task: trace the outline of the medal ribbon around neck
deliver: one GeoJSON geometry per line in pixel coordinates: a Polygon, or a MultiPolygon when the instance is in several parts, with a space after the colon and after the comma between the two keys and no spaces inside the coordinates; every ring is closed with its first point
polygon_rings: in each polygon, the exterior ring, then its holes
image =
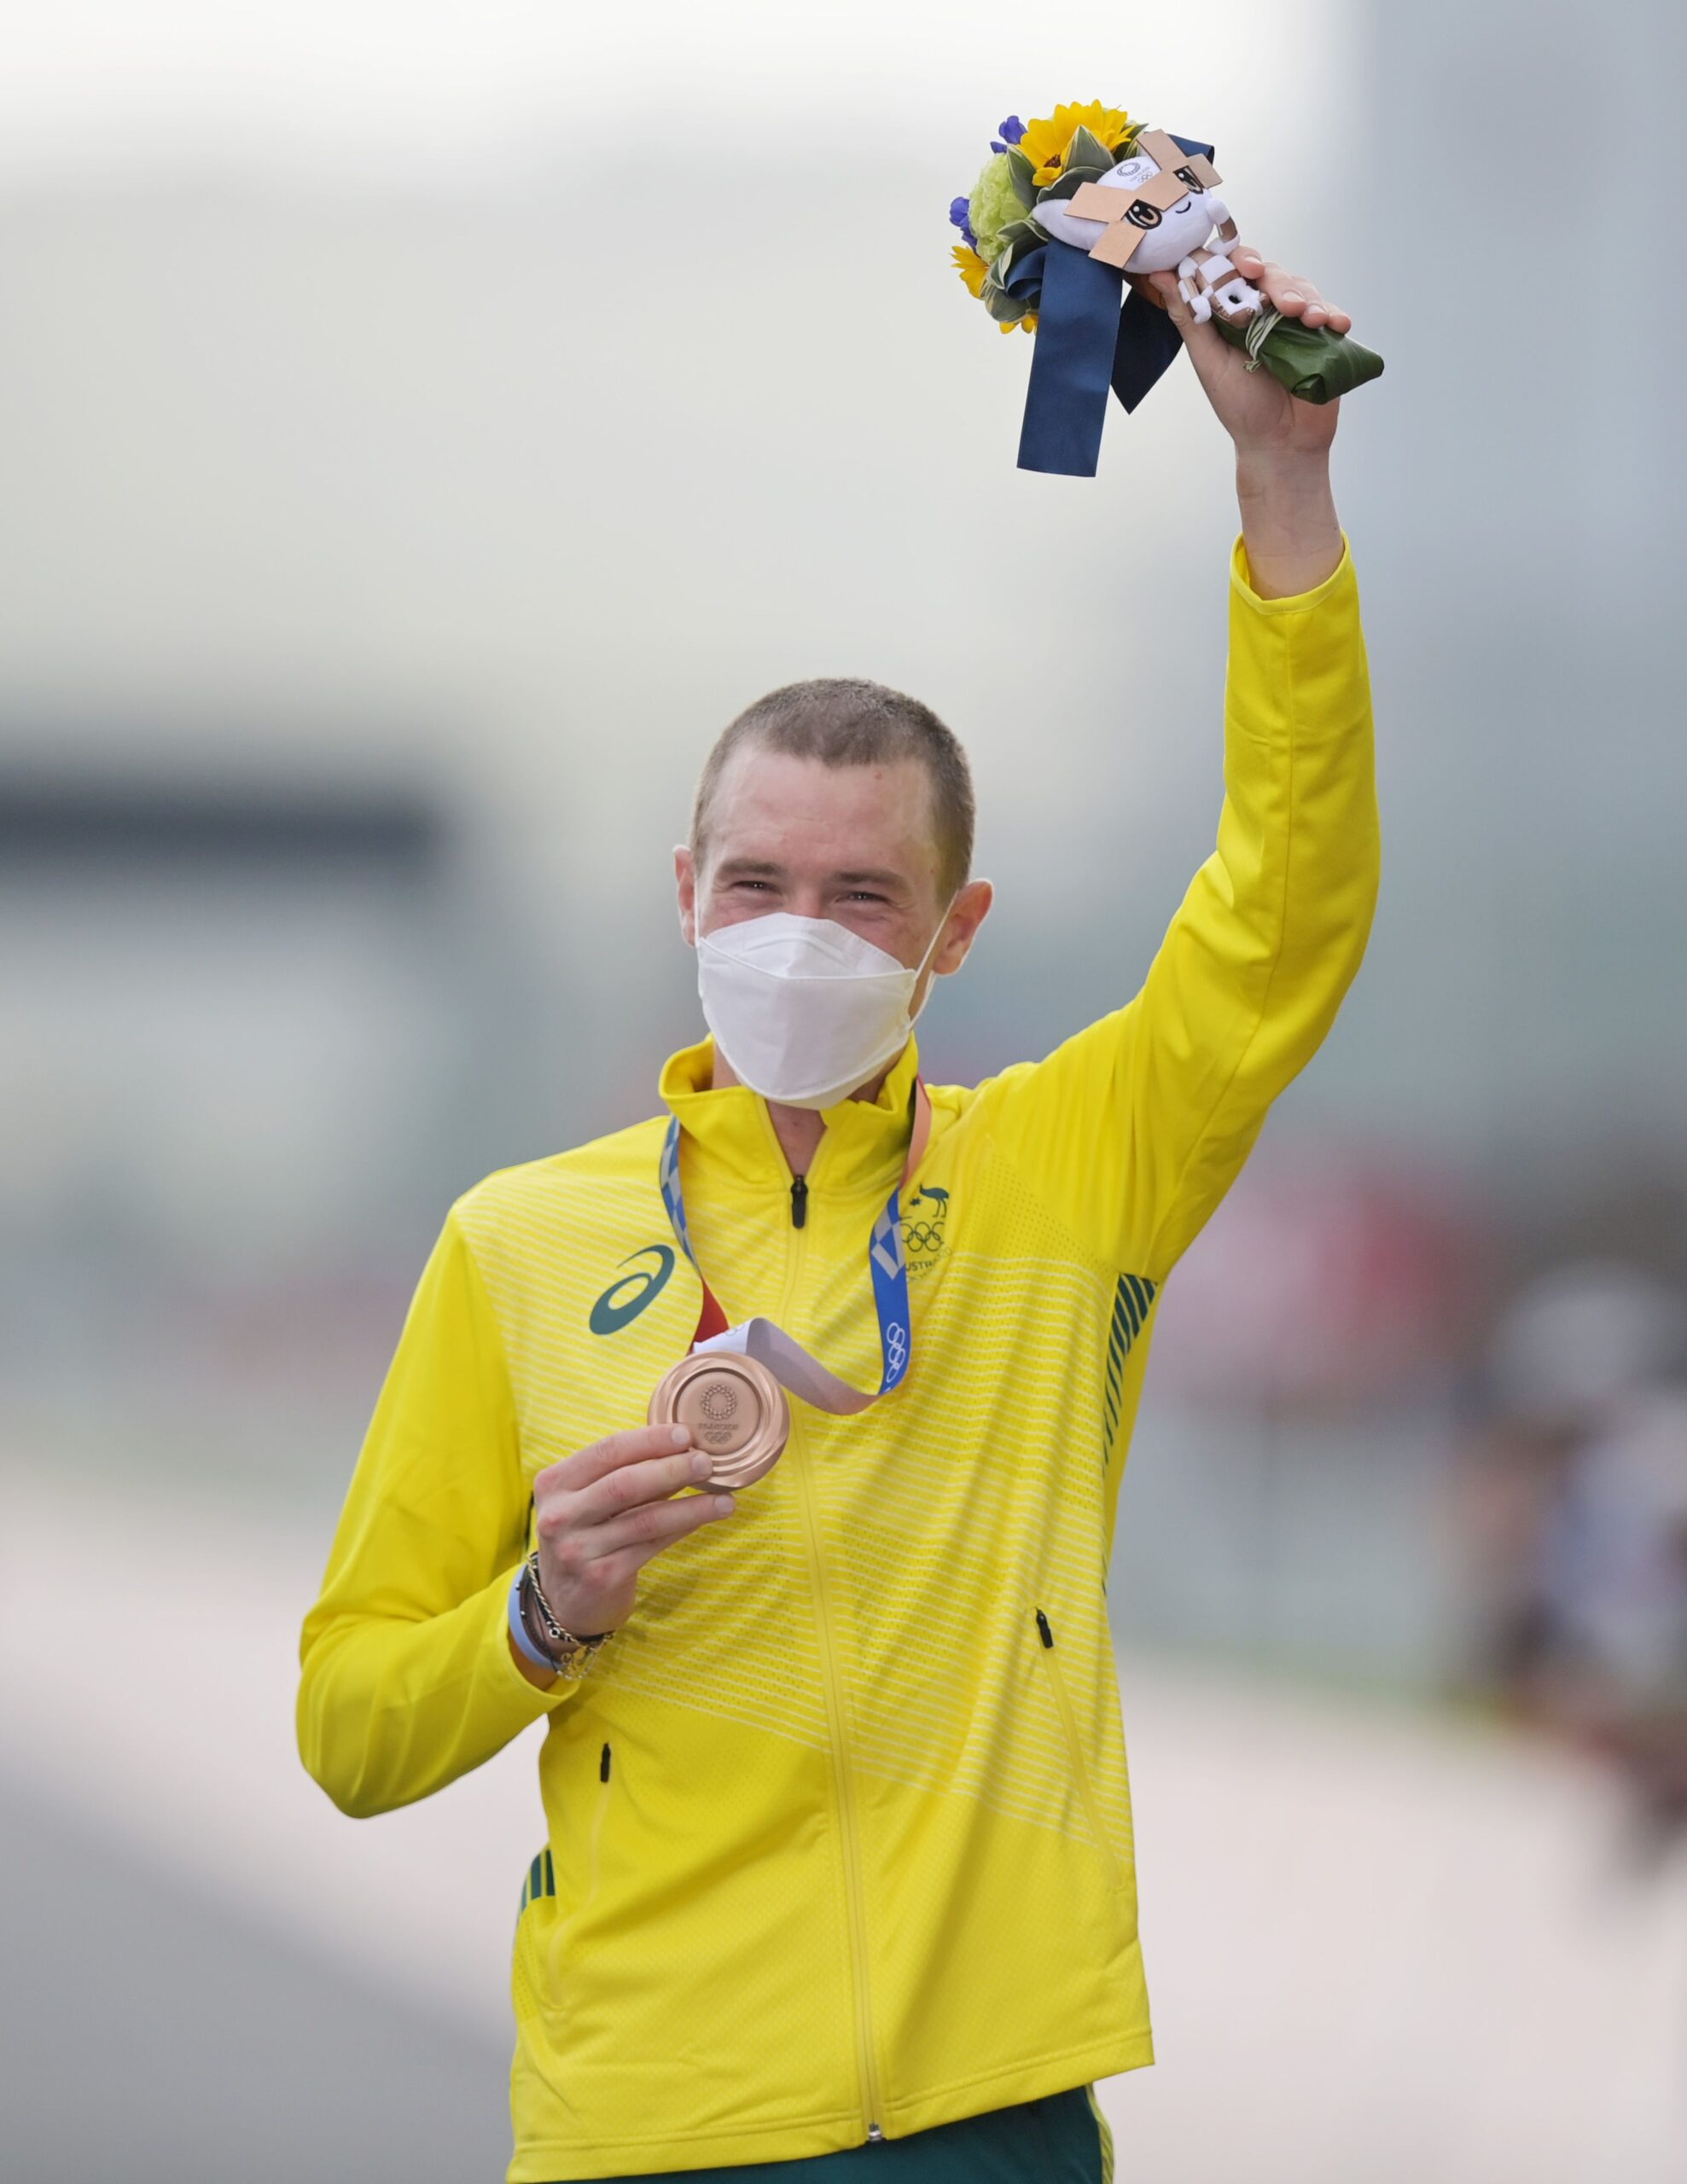
{"type": "Polygon", "coordinates": [[[669,1125],[659,1169],[661,1193],[677,1239],[703,1285],[703,1310],[692,1353],[730,1352],[747,1356],[765,1366],[787,1391],[823,1412],[849,1415],[858,1414],[901,1384],[911,1364],[911,1330],[907,1269],[900,1229],[900,1197],[924,1154],[931,1128],[931,1102],[922,1080],[915,1079],[910,1143],[903,1173],[871,1230],[868,1255],[878,1321],[882,1363],[881,1385],[874,1392],[863,1391],[828,1370],[774,1321],[758,1315],[730,1327],[693,1251],[688,1229],[680,1173],[681,1126],[677,1116],[669,1125]],[[724,1331],[705,1335],[711,1326],[724,1331]]]}

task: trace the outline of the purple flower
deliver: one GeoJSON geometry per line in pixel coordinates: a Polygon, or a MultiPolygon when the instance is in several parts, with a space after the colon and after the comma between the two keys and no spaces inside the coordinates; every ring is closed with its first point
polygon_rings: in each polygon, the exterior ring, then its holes
{"type": "Polygon", "coordinates": [[[998,126],[998,140],[992,140],[991,148],[993,153],[1000,154],[1007,149],[1009,145],[1018,145],[1025,132],[1025,124],[1015,115],[1009,115],[998,126]]]}
{"type": "Polygon", "coordinates": [[[969,247],[977,250],[977,240],[970,224],[969,213],[969,199],[965,196],[958,196],[952,200],[949,210],[950,223],[960,229],[969,247]]]}

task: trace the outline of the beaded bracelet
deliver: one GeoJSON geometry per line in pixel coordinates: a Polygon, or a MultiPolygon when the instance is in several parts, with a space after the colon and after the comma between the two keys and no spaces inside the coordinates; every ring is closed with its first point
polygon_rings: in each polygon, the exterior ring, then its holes
{"type": "Polygon", "coordinates": [[[595,1651],[611,1633],[608,1631],[591,1635],[577,1635],[569,1631],[556,1617],[544,1594],[539,1574],[539,1557],[537,1550],[531,1553],[524,1567],[530,1601],[536,1611],[546,1640],[567,1652],[580,1648],[595,1651]]]}

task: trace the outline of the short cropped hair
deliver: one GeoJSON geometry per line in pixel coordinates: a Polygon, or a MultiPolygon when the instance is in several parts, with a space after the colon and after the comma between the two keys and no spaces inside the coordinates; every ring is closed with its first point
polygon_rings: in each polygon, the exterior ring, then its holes
{"type": "Polygon", "coordinates": [[[784,685],[753,702],[722,731],[705,761],[692,808],[691,848],[700,867],[705,859],[713,803],[725,765],[742,747],[753,746],[839,767],[916,760],[925,768],[929,781],[940,894],[950,897],[969,878],[973,852],[975,803],[969,765],[960,741],[924,703],[877,682],[860,678],[817,678],[784,685]]]}

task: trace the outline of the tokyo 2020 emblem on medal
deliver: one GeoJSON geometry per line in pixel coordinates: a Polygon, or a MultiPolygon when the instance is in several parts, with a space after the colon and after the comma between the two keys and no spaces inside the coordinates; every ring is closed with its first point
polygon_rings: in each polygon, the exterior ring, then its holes
{"type": "Polygon", "coordinates": [[[651,1398],[648,1420],[651,1425],[674,1424],[689,1428],[695,1445],[713,1457],[711,1485],[736,1489],[754,1483],[772,1468],[785,1447],[790,1430],[790,1410],[785,1391],[771,1372],[756,1360],[742,1355],[695,1352],[679,1362],[664,1377],[651,1398]]]}

